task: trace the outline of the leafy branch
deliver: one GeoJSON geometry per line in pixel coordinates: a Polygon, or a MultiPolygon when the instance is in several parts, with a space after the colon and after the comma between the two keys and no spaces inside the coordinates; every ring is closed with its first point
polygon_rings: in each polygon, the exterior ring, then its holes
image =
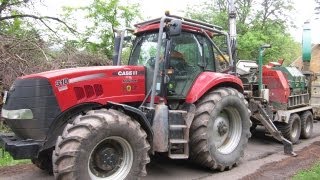
{"type": "Polygon", "coordinates": [[[2,17],[0,17],[0,21],[9,20],[9,19],[24,18],[30,18],[38,20],[42,23],[51,31],[55,33],[57,32],[51,28],[45,21],[46,20],[53,20],[58,22],[61,23],[66,26],[69,31],[73,33],[74,33],[78,32],[71,27],[64,21],[56,17],[46,16],[39,16],[28,14],[16,14],[18,15],[13,15],[2,17]]]}

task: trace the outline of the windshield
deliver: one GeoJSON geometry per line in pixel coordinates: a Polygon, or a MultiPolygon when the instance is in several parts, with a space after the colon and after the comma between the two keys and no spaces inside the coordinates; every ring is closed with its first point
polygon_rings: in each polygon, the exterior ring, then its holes
{"type": "MultiPolygon", "coordinates": [[[[145,34],[141,36],[137,37],[136,41],[135,41],[132,54],[129,61],[129,65],[141,65],[146,67],[146,81],[147,79],[146,85],[148,90],[151,89],[154,71],[155,61],[156,61],[157,49],[157,44],[159,35],[158,31],[153,33],[145,34]]],[[[164,49],[165,39],[163,36],[162,40],[160,52],[160,64],[163,60],[164,54],[165,47],[164,49]]],[[[160,90],[160,82],[161,80],[159,76],[157,78],[157,94],[160,90]]],[[[161,69],[162,67],[163,66],[158,67],[161,69]]]]}
{"type": "MultiPolygon", "coordinates": [[[[137,38],[134,46],[134,50],[130,59],[130,65],[137,65],[150,66],[154,66],[155,61],[157,52],[157,51],[158,32],[154,33],[146,34],[137,38]]],[[[160,61],[162,57],[163,59],[164,51],[164,40],[163,40],[160,52],[160,61]]]]}

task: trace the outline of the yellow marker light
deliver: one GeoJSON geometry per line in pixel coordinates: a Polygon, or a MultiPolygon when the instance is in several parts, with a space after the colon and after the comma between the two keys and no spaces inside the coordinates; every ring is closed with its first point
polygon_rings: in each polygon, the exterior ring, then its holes
{"type": "Polygon", "coordinates": [[[126,89],[129,93],[132,89],[133,88],[129,85],[128,86],[127,84],[126,89]]]}

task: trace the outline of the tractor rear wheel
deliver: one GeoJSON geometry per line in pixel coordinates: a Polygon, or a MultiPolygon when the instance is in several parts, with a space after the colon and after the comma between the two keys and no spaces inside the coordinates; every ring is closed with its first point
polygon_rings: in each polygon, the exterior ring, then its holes
{"type": "Polygon", "coordinates": [[[312,136],[313,130],[313,114],[309,111],[304,112],[301,116],[301,138],[306,139],[310,138],[312,136]]]}
{"type": "Polygon", "coordinates": [[[128,179],[137,179],[141,176],[146,176],[146,164],[150,161],[148,153],[150,146],[146,139],[147,135],[138,122],[135,121],[123,113],[119,111],[111,109],[91,110],[85,115],[79,115],[72,124],[67,124],[61,137],[59,135],[53,155],[53,171],[56,179],[62,180],[73,179],[111,180],[115,179],[119,180],[128,179]]]}
{"type": "Polygon", "coordinates": [[[247,107],[247,101],[245,100],[243,95],[236,90],[231,88],[219,88],[209,93],[200,99],[196,106],[197,107],[194,120],[193,121],[190,130],[190,158],[197,163],[205,167],[222,171],[229,169],[238,164],[240,159],[244,154],[244,150],[248,142],[248,139],[251,135],[250,130],[251,124],[250,117],[250,113],[247,107]]]}
{"type": "Polygon", "coordinates": [[[281,132],[283,136],[294,144],[296,144],[298,141],[300,136],[301,130],[301,122],[300,118],[298,114],[294,113],[293,115],[292,113],[289,119],[288,123],[277,123],[277,127],[280,132],[281,130],[281,132]]]}

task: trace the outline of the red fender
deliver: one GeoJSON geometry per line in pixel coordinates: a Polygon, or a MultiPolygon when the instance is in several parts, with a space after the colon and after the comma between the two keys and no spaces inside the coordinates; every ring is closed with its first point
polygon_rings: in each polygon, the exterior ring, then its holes
{"type": "Polygon", "coordinates": [[[192,88],[190,90],[187,95],[186,100],[187,103],[193,103],[195,102],[207,92],[211,89],[215,87],[223,86],[226,87],[231,87],[243,92],[243,85],[241,80],[237,77],[236,76],[222,73],[210,72],[202,72],[197,78],[193,84],[192,88]]]}

